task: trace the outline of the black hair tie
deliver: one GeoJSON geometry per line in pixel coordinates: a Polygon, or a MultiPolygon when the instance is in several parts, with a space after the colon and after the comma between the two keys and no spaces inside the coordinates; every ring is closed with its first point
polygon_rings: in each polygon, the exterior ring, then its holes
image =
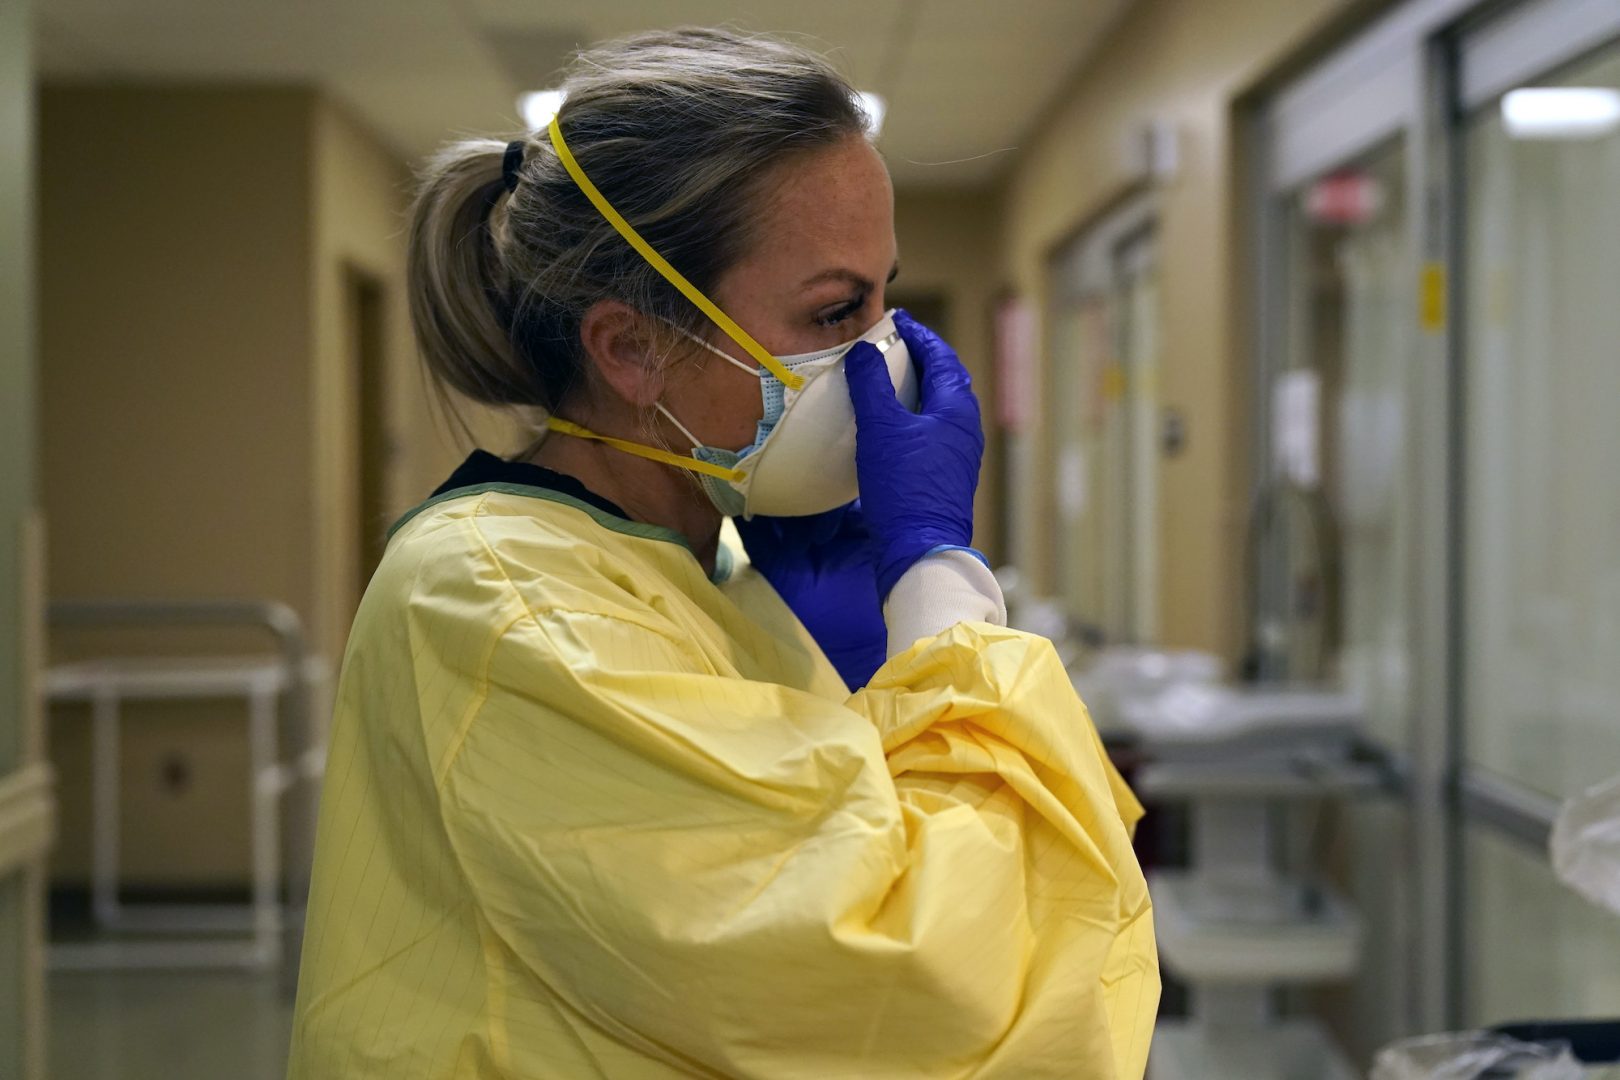
{"type": "Polygon", "coordinates": [[[524,140],[513,140],[507,144],[502,163],[502,180],[505,188],[508,193],[514,192],[518,186],[520,170],[523,163],[526,146],[524,140]]]}

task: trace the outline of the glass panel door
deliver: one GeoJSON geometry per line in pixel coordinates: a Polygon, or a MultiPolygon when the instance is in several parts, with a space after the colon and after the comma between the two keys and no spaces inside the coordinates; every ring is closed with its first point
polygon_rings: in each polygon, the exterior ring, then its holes
{"type": "Polygon", "coordinates": [[[1416,332],[1409,301],[1414,273],[1405,203],[1406,144],[1399,140],[1308,183],[1291,195],[1288,212],[1290,262],[1287,346],[1273,398],[1276,457],[1272,486],[1264,508],[1284,577],[1269,632],[1282,661],[1273,670],[1285,679],[1336,682],[1366,701],[1371,732],[1394,746],[1406,743],[1411,516],[1407,512],[1409,381],[1416,332]]]}
{"type": "Polygon", "coordinates": [[[1118,456],[1124,471],[1118,516],[1124,537],[1124,556],[1117,580],[1123,585],[1119,616],[1130,642],[1154,642],[1157,638],[1157,523],[1159,319],[1158,284],[1155,243],[1150,231],[1123,240],[1115,256],[1117,329],[1116,346],[1124,380],[1118,456]]]}
{"type": "Polygon", "coordinates": [[[1095,297],[1070,300],[1057,307],[1053,317],[1054,388],[1057,407],[1052,411],[1057,450],[1054,480],[1058,528],[1053,549],[1056,556],[1059,593],[1068,613],[1079,622],[1103,630],[1107,625],[1105,586],[1106,523],[1098,495],[1104,482],[1104,418],[1102,374],[1110,353],[1107,336],[1107,306],[1095,297]]]}
{"type": "MultiPolygon", "coordinates": [[[[1592,41],[1564,66],[1476,106],[1463,120],[1465,269],[1463,524],[1459,541],[1464,568],[1461,692],[1465,765],[1528,791],[1559,800],[1620,772],[1620,486],[1614,478],[1620,447],[1620,43],[1592,41]]],[[[1520,1018],[1620,1014],[1620,919],[1585,904],[1556,881],[1544,853],[1474,831],[1465,850],[1466,1012],[1471,1024],[1520,1018]]],[[[1497,36],[1498,63],[1518,59],[1502,47],[1497,36]]],[[[1472,56],[1478,78],[1491,74],[1472,56]]]]}
{"type": "Polygon", "coordinates": [[[1138,199],[1086,231],[1056,260],[1052,316],[1053,400],[1047,407],[1052,420],[1056,467],[1053,471],[1058,591],[1070,617],[1111,644],[1152,642],[1157,626],[1157,438],[1158,290],[1150,203],[1138,199]]]}
{"type": "Polygon", "coordinates": [[[1476,112],[1467,122],[1467,378],[1465,711],[1468,761],[1543,793],[1563,797],[1620,771],[1620,488],[1614,471],[1620,460],[1620,97],[1620,45],[1613,45],[1476,112]],[[1613,122],[1579,122],[1583,99],[1614,110],[1613,122]]]}
{"type": "MultiPolygon", "coordinates": [[[[1255,511],[1256,574],[1263,575],[1257,638],[1259,675],[1272,680],[1326,684],[1353,693],[1365,703],[1368,733],[1397,750],[1411,744],[1410,630],[1414,611],[1410,585],[1413,536],[1409,419],[1414,413],[1414,365],[1419,338],[1413,294],[1416,261],[1407,205],[1408,137],[1403,134],[1273,197],[1285,272],[1278,276],[1282,317],[1269,403],[1272,453],[1255,511]]],[[[1321,991],[1316,1000],[1347,1050],[1361,1060],[1409,1029],[1415,1009],[1410,968],[1412,933],[1411,829],[1403,807],[1369,800],[1340,805],[1330,844],[1319,833],[1312,853],[1322,871],[1344,890],[1368,927],[1357,977],[1321,991]]]]}

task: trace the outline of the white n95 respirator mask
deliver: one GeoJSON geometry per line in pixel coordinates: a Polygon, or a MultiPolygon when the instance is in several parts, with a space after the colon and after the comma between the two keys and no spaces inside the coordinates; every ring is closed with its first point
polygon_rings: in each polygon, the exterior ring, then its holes
{"type": "Polygon", "coordinates": [[[858,495],[855,458],[856,425],[844,370],[845,354],[859,342],[871,342],[884,355],[897,398],[908,410],[917,407],[918,380],[905,343],[900,337],[890,310],[867,332],[855,340],[817,352],[774,358],[786,369],[804,380],[798,388],[788,386],[768,369],[753,367],[710,344],[695,338],[702,347],[759,377],[764,408],[753,443],[739,451],[705,446],[661,404],[657,409],[692,442],[694,459],[717,465],[735,475],[699,474],[704,490],[718,509],[728,516],[805,516],[830,510],[853,501],[858,495]]]}

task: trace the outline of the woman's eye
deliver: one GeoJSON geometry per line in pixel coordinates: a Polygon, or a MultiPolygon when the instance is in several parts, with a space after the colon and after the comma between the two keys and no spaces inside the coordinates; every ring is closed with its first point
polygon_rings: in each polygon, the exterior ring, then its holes
{"type": "Polygon", "coordinates": [[[860,311],[865,302],[865,297],[861,297],[837,308],[828,313],[816,317],[814,321],[819,325],[830,328],[841,324],[847,321],[860,311]]]}

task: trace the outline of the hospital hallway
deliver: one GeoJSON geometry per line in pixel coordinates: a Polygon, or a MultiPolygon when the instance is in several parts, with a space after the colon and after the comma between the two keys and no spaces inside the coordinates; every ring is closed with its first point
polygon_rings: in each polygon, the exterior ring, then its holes
{"type": "MultiPolygon", "coordinates": [[[[453,1075],[430,1045],[479,1002],[490,1029],[463,1035],[454,1076],[599,1076],[1075,1077],[1079,1080],[1597,1080],[1620,1069],[1620,0],[0,0],[0,1080],[249,1080],[453,1075]],[[701,140],[720,85],[785,89],[728,55],[812,55],[832,65],[892,182],[897,274],[821,273],[864,290],[796,347],[703,292],[735,264],[811,272],[753,238],[818,191],[816,118],[788,137],[768,131],[769,94],[701,140]],[[855,911],[904,908],[926,975],[838,976],[860,951],[845,915],[821,929],[829,968],[808,971],[789,931],[762,932],[689,973],[673,957],[771,912],[801,929],[822,891],[855,911]],[[563,122],[645,91],[668,44],[718,50],[657,106],[671,157],[603,165],[620,121],[563,122]],[[803,588],[760,538],[824,511],[860,534],[861,612],[829,583],[803,588]],[[870,822],[829,801],[774,842],[766,816],[855,792],[856,773],[880,785],[896,823],[883,855],[833,856],[870,822]],[[557,462],[679,481],[713,547],[557,462]],[[576,604],[571,622],[520,641],[562,657],[551,683],[500,696],[508,629],[576,604]],[[541,748],[479,741],[485,719],[570,712],[615,708],[541,748]],[[959,467],[979,445],[941,422],[950,350],[972,376],[984,441],[977,486],[959,467]],[[1057,677],[1018,697],[1056,741],[972,719],[1044,662],[1057,677]],[[435,340],[494,340],[508,367],[448,376],[435,340]],[[603,412],[561,415],[589,392],[630,401],[644,437],[600,435],[603,412]],[[750,153],[803,168],[796,186],[731,182],[721,164],[750,153]],[[551,516],[587,533],[552,564],[516,538],[551,516]],[[730,362],[664,367],[670,326],[730,362]],[[386,590],[425,590],[461,567],[462,590],[388,609],[386,590]],[[863,1058],[838,1056],[843,1015],[871,1023],[863,1058]],[[949,856],[974,844],[973,820],[1015,868],[949,856]],[[419,184],[464,197],[435,234],[419,184]],[[725,898],[712,925],[675,906],[704,887],[725,898]],[[593,762],[630,794],[584,806],[593,762]],[[759,420],[689,386],[743,385],[759,420]],[[342,1070],[316,1065],[319,1040],[353,1039],[342,1070]],[[962,1016],[907,993],[961,986],[962,1016]],[[896,555],[903,497],[924,539],[896,555]],[[593,278],[605,250],[643,277],[593,278]],[[476,592],[505,576],[518,615],[476,592]],[[418,709],[422,730],[363,742],[418,709]],[[817,1032],[798,1054],[759,1032],[817,1032]],[[630,889],[631,918],[589,890],[630,889]],[[607,339],[604,309],[644,336],[607,339]],[[583,366],[549,375],[537,353],[583,366]],[[894,871],[881,898],[862,874],[894,871]]],[[[795,210],[786,238],[836,247],[857,221],[795,210]]],[[[860,165],[844,163],[824,194],[859,210],[860,165]]],[[[888,238],[858,256],[888,269],[888,238]]]]}

